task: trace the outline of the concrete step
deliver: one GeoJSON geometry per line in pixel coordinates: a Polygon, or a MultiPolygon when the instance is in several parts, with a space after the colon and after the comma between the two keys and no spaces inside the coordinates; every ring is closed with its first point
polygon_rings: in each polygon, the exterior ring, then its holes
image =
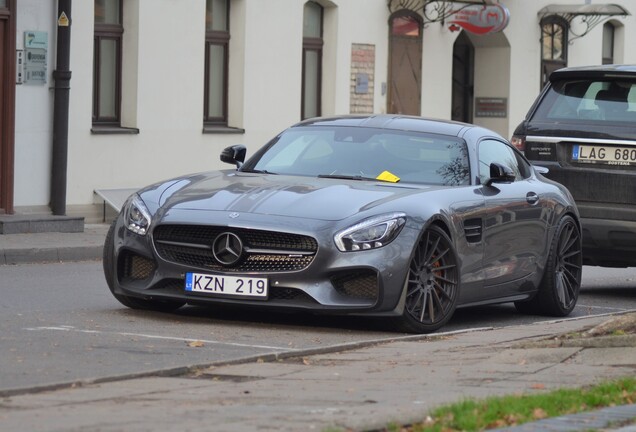
{"type": "Polygon", "coordinates": [[[22,214],[20,215],[0,215],[0,235],[5,234],[37,233],[56,232],[75,233],[80,232],[84,232],[84,217],[68,216],[56,216],[48,214],[22,214]]]}

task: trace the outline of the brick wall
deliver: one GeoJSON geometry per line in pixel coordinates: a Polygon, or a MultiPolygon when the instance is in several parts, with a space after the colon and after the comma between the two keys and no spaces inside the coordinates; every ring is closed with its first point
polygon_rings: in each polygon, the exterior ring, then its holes
{"type": "Polygon", "coordinates": [[[351,59],[350,99],[350,113],[374,113],[374,80],[375,58],[375,45],[365,44],[352,44],[351,59]]]}

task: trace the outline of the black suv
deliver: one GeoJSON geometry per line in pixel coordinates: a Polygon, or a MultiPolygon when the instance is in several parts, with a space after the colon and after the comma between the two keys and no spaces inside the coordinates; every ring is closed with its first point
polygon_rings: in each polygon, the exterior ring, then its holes
{"type": "Polygon", "coordinates": [[[533,164],[546,167],[550,170],[545,176],[565,185],[571,192],[580,211],[583,232],[584,264],[611,267],[625,267],[636,266],[636,65],[607,65],[601,66],[566,68],[551,73],[549,82],[533,104],[524,121],[517,127],[511,140],[533,164]]]}

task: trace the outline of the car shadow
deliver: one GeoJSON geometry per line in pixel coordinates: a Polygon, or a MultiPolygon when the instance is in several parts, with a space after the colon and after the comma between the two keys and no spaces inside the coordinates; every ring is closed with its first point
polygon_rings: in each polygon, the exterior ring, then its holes
{"type": "MultiPolygon", "coordinates": [[[[267,311],[239,307],[199,306],[187,305],[174,312],[162,312],[121,309],[123,313],[158,321],[167,324],[173,322],[185,323],[189,325],[221,325],[225,326],[246,325],[272,330],[277,329],[288,331],[305,331],[308,327],[313,332],[333,332],[333,330],[361,333],[378,333],[378,336],[385,337],[391,335],[400,336],[409,334],[395,330],[390,319],[373,317],[318,314],[301,311],[267,311]]],[[[457,310],[449,322],[435,333],[468,330],[478,328],[517,325],[534,322],[546,317],[529,316],[518,313],[513,305],[509,303],[468,308],[457,310]]]]}

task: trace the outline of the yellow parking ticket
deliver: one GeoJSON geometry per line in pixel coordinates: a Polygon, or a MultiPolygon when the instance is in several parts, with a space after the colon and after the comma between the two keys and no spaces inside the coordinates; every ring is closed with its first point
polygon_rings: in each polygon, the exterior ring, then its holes
{"type": "Polygon", "coordinates": [[[376,179],[384,181],[396,183],[399,182],[400,178],[388,171],[383,171],[383,172],[379,174],[376,178],[376,179]]]}

